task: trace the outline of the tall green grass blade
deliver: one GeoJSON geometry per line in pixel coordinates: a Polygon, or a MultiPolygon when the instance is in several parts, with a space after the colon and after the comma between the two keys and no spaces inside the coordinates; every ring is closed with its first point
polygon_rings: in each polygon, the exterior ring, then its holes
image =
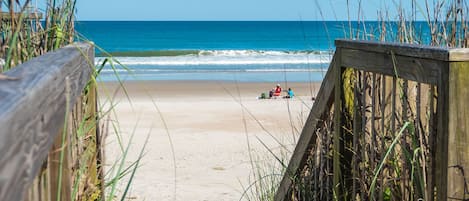
{"type": "Polygon", "coordinates": [[[172,137],[171,136],[168,126],[164,117],[159,107],[156,103],[156,102],[152,96],[148,96],[151,98],[152,103],[156,110],[158,115],[162,122],[167,136],[170,144],[172,156],[174,173],[174,195],[173,199],[176,200],[177,196],[177,170],[176,155],[172,137]]]}
{"type": "Polygon", "coordinates": [[[124,168],[125,163],[131,146],[130,146],[136,131],[138,123],[134,126],[134,127],[128,143],[126,146],[125,150],[119,164],[115,177],[111,179],[112,184],[111,187],[110,185],[111,189],[109,192],[108,199],[113,199],[116,193],[117,186],[117,182],[119,179],[120,174],[124,168]]]}
{"type": "Polygon", "coordinates": [[[374,174],[372,182],[370,188],[370,192],[369,190],[368,194],[370,197],[373,192],[374,194],[377,179],[388,158],[391,154],[394,149],[395,146],[398,142],[404,133],[405,130],[409,127],[410,123],[411,122],[405,122],[403,126],[395,137],[393,141],[387,150],[384,156],[379,165],[377,170],[374,171],[374,174]]]}
{"type": "Polygon", "coordinates": [[[141,150],[137,160],[135,162],[134,168],[132,168],[132,172],[131,174],[128,182],[122,196],[121,197],[121,201],[124,201],[129,190],[136,172],[139,166],[138,166],[143,157],[146,146],[148,144],[150,133],[148,133],[144,144],[141,150]]]}

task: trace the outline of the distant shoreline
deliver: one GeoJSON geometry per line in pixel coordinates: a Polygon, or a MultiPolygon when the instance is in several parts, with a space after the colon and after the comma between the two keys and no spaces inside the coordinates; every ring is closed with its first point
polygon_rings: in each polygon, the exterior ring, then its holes
{"type": "MultiPolygon", "coordinates": [[[[285,83],[279,82],[245,82],[223,81],[216,81],[210,80],[206,81],[190,80],[179,81],[171,80],[166,81],[152,80],[145,81],[124,81],[122,84],[127,92],[139,94],[138,96],[143,96],[143,94],[160,94],[162,93],[169,97],[178,96],[218,96],[222,94],[226,94],[226,90],[232,91],[238,88],[244,93],[251,97],[256,97],[261,95],[261,93],[266,93],[278,84],[285,90],[289,88],[292,88],[297,96],[315,96],[322,82],[289,82],[285,83]]],[[[120,83],[116,81],[111,81],[109,82],[99,82],[101,90],[112,92],[120,87],[120,83]]]]}

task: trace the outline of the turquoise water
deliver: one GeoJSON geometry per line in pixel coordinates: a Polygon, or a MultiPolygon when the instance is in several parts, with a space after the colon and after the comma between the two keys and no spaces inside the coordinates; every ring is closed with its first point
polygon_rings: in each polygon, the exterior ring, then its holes
{"type": "MultiPolygon", "coordinates": [[[[118,66],[116,70],[112,69],[110,64],[106,64],[100,76],[101,81],[116,81],[115,71],[119,72],[120,78],[128,80],[215,80],[256,82],[311,81],[320,81],[327,70],[334,48],[333,43],[334,39],[348,37],[348,22],[302,22],[298,21],[278,22],[162,22],[135,21],[115,22],[77,22],[76,28],[78,32],[108,52],[113,53],[119,62],[125,65],[130,71],[118,66]]],[[[379,27],[377,22],[368,22],[364,25],[371,34],[379,27]]],[[[103,53],[98,49],[96,61],[99,65],[104,59],[103,53]]],[[[351,28],[364,26],[355,21],[351,28]]]]}

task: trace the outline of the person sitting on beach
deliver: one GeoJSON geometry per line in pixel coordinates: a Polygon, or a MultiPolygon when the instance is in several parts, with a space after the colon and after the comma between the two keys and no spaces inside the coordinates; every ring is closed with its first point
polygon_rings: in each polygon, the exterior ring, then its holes
{"type": "Polygon", "coordinates": [[[281,95],[282,87],[281,89],[280,84],[277,84],[277,85],[274,91],[273,92],[273,96],[275,97],[279,97],[281,95]]]}
{"type": "Polygon", "coordinates": [[[272,98],[275,90],[275,88],[274,88],[270,90],[269,93],[269,98],[272,98]]]}
{"type": "Polygon", "coordinates": [[[290,89],[292,88],[288,88],[287,95],[283,97],[286,98],[293,98],[294,96],[294,92],[290,89]]]}

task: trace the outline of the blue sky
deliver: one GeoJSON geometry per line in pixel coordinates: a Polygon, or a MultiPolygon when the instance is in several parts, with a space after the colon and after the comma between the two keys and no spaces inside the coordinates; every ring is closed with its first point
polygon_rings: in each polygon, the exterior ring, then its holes
{"type": "MultiPolygon", "coordinates": [[[[77,0],[77,16],[78,20],[347,20],[347,0],[77,0]]],[[[405,8],[410,12],[412,0],[362,0],[362,11],[364,19],[371,20],[377,19],[377,12],[387,10],[390,19],[396,19],[396,2],[402,2],[405,8]]],[[[358,16],[358,5],[359,0],[350,0],[350,15],[352,20],[356,20],[358,16]]],[[[421,8],[425,5],[423,0],[416,0],[421,8]]],[[[38,2],[44,2],[44,0],[38,0],[38,2]]]]}

